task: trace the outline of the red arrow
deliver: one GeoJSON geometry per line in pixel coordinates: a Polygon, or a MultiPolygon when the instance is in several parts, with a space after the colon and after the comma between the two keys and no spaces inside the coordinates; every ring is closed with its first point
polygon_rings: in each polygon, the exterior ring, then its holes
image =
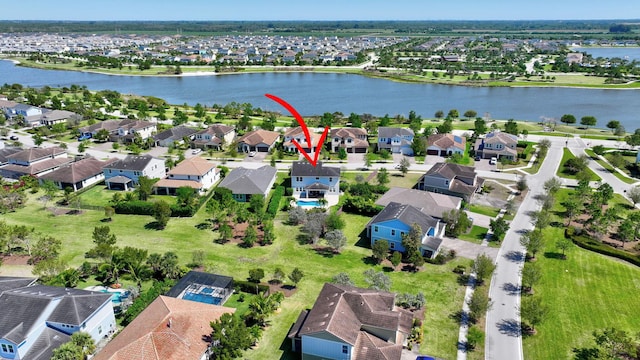
{"type": "MultiPolygon", "coordinates": [[[[306,141],[312,151],[313,145],[311,142],[311,137],[307,126],[304,120],[296,110],[295,108],[288,103],[282,99],[276,96],[269,94],[265,94],[265,96],[278,103],[288,110],[294,117],[297,121],[301,127],[305,135],[306,141]]],[[[325,140],[328,133],[329,128],[330,127],[326,126],[322,134],[316,147],[316,151],[313,159],[295,139],[292,139],[292,142],[296,147],[303,155],[309,162],[313,167],[317,166],[318,159],[321,147],[325,140]]]]}

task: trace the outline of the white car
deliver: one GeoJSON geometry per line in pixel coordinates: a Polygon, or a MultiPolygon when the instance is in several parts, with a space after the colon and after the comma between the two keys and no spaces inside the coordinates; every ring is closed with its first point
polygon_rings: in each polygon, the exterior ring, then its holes
{"type": "Polygon", "coordinates": [[[254,157],[256,155],[256,151],[252,151],[248,153],[249,158],[250,157],[254,157]]]}
{"type": "Polygon", "coordinates": [[[490,165],[496,165],[497,163],[497,159],[496,157],[492,157],[490,160],[490,165]]]}
{"type": "Polygon", "coordinates": [[[192,154],[198,154],[202,152],[202,149],[198,148],[192,150],[192,154]]]}

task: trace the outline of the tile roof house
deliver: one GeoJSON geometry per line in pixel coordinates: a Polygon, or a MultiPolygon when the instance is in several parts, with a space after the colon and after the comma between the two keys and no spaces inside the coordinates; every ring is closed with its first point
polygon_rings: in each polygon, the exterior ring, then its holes
{"type": "Polygon", "coordinates": [[[435,257],[439,251],[445,228],[445,224],[418,208],[411,205],[390,202],[383,210],[371,219],[367,225],[367,234],[370,239],[371,245],[380,240],[388,242],[390,251],[395,251],[404,252],[405,248],[402,245],[402,239],[405,234],[408,234],[413,224],[419,225],[421,230],[421,251],[424,256],[431,258],[435,257]]]}
{"type": "Polygon", "coordinates": [[[41,183],[45,180],[50,180],[54,182],[59,189],[71,188],[76,191],[104,180],[104,175],[103,168],[108,165],[118,160],[116,158],[102,161],[92,157],[88,157],[77,161],[66,164],[53,171],[39,177],[41,183]]]}
{"type": "Polygon", "coordinates": [[[42,114],[40,118],[40,125],[47,126],[51,126],[60,123],[66,123],[68,119],[75,117],[81,118],[81,116],[73,112],[64,110],[53,110],[45,109],[42,114]]]}
{"type": "Polygon", "coordinates": [[[40,285],[32,285],[34,279],[6,278],[0,277],[0,313],[0,358],[7,359],[47,360],[51,357],[53,350],[70,339],[70,335],[79,331],[87,332],[97,343],[116,330],[115,318],[110,294],[105,293],[40,285]]]}
{"type": "Polygon", "coordinates": [[[365,289],[344,285],[325,283],[313,307],[309,310],[303,311],[287,336],[292,340],[292,350],[302,354],[302,359],[401,360],[402,348],[411,330],[413,318],[411,313],[395,306],[395,294],[371,289],[365,289]]]}
{"type": "Polygon", "coordinates": [[[480,155],[483,159],[486,159],[496,157],[497,159],[504,158],[511,160],[517,159],[517,151],[518,137],[511,134],[499,131],[493,131],[485,136],[484,138],[480,138],[476,140],[476,154],[480,155]]]}
{"type": "Polygon", "coordinates": [[[126,190],[131,187],[138,184],[138,180],[140,176],[145,176],[152,179],[157,178],[157,179],[164,178],[166,174],[164,160],[148,155],[131,155],[105,166],[103,170],[106,184],[109,189],[117,189],[126,190]]]}
{"type": "Polygon", "coordinates": [[[262,152],[269,152],[275,145],[279,141],[280,137],[280,133],[274,131],[270,131],[259,129],[252,131],[248,132],[239,138],[237,142],[238,144],[238,151],[243,152],[249,152],[253,151],[262,152]]]}
{"type": "Polygon", "coordinates": [[[411,147],[414,137],[414,131],[408,128],[384,127],[378,127],[378,150],[386,149],[393,153],[397,153],[405,155],[413,155],[413,150],[411,147]]]}
{"type": "Polygon", "coordinates": [[[0,148],[0,165],[3,165],[8,163],[9,159],[10,156],[23,150],[23,149],[16,147],[4,147],[0,148]]]}
{"type": "Polygon", "coordinates": [[[31,148],[17,152],[7,156],[7,164],[0,166],[0,176],[8,178],[18,179],[21,176],[26,175],[39,176],[45,174],[73,161],[72,159],[67,157],[66,150],[58,147],[50,147],[46,148],[31,148]]]}
{"type": "Polygon", "coordinates": [[[484,182],[483,178],[478,177],[473,167],[441,162],[436,164],[421,177],[416,185],[417,189],[438,193],[460,197],[469,202],[475,193],[479,191],[484,182]]]}
{"type": "Polygon", "coordinates": [[[309,130],[309,134],[311,138],[311,144],[308,144],[302,127],[298,126],[290,129],[285,132],[284,137],[283,146],[285,151],[297,153],[299,152],[298,148],[294,144],[292,140],[296,140],[300,146],[304,149],[306,153],[316,152],[318,143],[322,136],[322,134],[315,133],[309,130]]]}
{"type": "Polygon", "coordinates": [[[242,167],[234,169],[218,184],[218,187],[229,189],[232,193],[235,200],[241,202],[249,202],[251,195],[263,195],[266,199],[271,188],[275,182],[277,169],[273,167],[266,165],[256,169],[249,169],[242,167]]]}
{"type": "Polygon", "coordinates": [[[172,144],[180,144],[184,143],[184,139],[188,138],[190,142],[194,137],[197,130],[182,125],[170,128],[152,136],[158,146],[164,147],[168,147],[172,144]]]}
{"type": "Polygon", "coordinates": [[[197,156],[184,160],[168,172],[166,178],[160,180],[154,184],[155,194],[162,194],[175,195],[177,189],[184,186],[190,187],[197,190],[200,194],[204,193],[214,185],[220,178],[220,171],[215,164],[197,156]]]}
{"type": "Polygon", "coordinates": [[[233,313],[236,309],[174,298],[160,295],[111,341],[93,357],[93,360],[130,360],[134,359],[147,360],[200,360],[209,358],[208,350],[211,344],[208,340],[212,330],[209,323],[216,320],[226,313],[233,313]]]}
{"type": "Polygon", "coordinates": [[[292,163],[291,172],[291,185],[293,189],[293,196],[300,199],[309,198],[325,198],[331,195],[339,196],[340,190],[340,179],[341,169],[338,167],[324,166],[322,162],[318,162],[316,167],[307,162],[301,161],[297,161],[292,163]]]}
{"type": "Polygon", "coordinates": [[[347,153],[367,153],[369,145],[367,138],[367,133],[365,129],[359,128],[337,128],[335,129],[331,129],[329,137],[331,140],[331,152],[337,152],[339,148],[344,148],[347,153]]]}
{"type": "Polygon", "coordinates": [[[427,155],[447,156],[455,154],[463,155],[466,149],[466,138],[456,135],[445,133],[447,134],[431,134],[427,139],[427,147],[426,149],[427,155]]]}
{"type": "Polygon", "coordinates": [[[392,187],[374,203],[377,205],[386,206],[392,202],[414,206],[423,212],[437,219],[441,219],[443,213],[456,209],[460,209],[462,201],[460,197],[412,189],[397,187],[392,187]]]}
{"type": "Polygon", "coordinates": [[[196,133],[191,146],[195,148],[207,149],[212,148],[217,150],[221,150],[226,146],[232,143],[236,135],[235,129],[233,127],[222,124],[213,124],[207,128],[196,133]]]}

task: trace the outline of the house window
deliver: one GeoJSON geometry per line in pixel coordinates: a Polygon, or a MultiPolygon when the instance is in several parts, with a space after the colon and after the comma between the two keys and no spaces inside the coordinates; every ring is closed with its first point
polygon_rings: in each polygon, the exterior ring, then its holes
{"type": "Polygon", "coordinates": [[[299,182],[303,181],[302,178],[303,177],[296,177],[296,181],[300,181],[299,182]]]}
{"type": "Polygon", "coordinates": [[[2,344],[2,351],[4,352],[8,352],[7,347],[7,345],[6,344],[2,344]]]}
{"type": "Polygon", "coordinates": [[[389,247],[391,250],[395,249],[395,242],[389,242],[389,247]]]}
{"type": "Polygon", "coordinates": [[[319,180],[319,177],[317,177],[314,179],[319,180]]]}
{"type": "Polygon", "coordinates": [[[400,236],[402,237],[406,234],[404,232],[400,232],[400,236]]]}
{"type": "Polygon", "coordinates": [[[348,347],[347,345],[343,345],[342,348],[342,353],[344,354],[348,354],[348,347]]]}
{"type": "Polygon", "coordinates": [[[12,345],[7,345],[8,351],[10,353],[14,353],[14,349],[12,345]]]}
{"type": "Polygon", "coordinates": [[[98,328],[98,334],[101,334],[102,332],[102,328],[101,324],[98,328]]]}
{"type": "Polygon", "coordinates": [[[395,236],[396,232],[395,229],[392,229],[391,231],[391,235],[394,236],[395,236]]]}
{"type": "Polygon", "coordinates": [[[378,226],[374,226],[374,232],[378,232],[378,226]]]}
{"type": "Polygon", "coordinates": [[[332,177],[329,177],[329,182],[332,182],[333,181],[332,177]]]}

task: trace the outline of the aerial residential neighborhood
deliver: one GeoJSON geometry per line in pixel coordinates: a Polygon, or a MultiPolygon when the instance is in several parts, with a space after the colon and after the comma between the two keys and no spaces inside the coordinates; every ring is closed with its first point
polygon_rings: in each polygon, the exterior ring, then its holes
{"type": "Polygon", "coordinates": [[[32,23],[48,31],[24,31],[24,23],[0,21],[0,61],[0,75],[29,71],[39,75],[37,84],[24,74],[25,85],[11,81],[0,85],[0,360],[121,359],[294,359],[313,360],[638,359],[640,314],[635,303],[640,293],[640,131],[628,117],[639,79],[636,58],[591,56],[589,47],[623,52],[638,45],[637,24],[585,20],[585,24],[541,21],[426,22],[194,22],[32,23]],[[489,105],[494,86],[509,87],[501,96],[514,103],[539,100],[540,117],[516,120],[489,105]],[[605,119],[600,112],[612,92],[596,93],[591,88],[629,88],[605,119]],[[147,91],[113,91],[72,77],[77,74],[131,90],[139,80],[147,91]],[[541,96],[551,85],[571,86],[563,96],[541,96]],[[390,114],[378,109],[404,101],[406,113],[390,114]],[[289,106],[269,102],[271,92],[288,94],[289,106]],[[321,86],[325,78],[335,82],[318,99],[311,87],[321,86]],[[418,91],[418,98],[406,97],[420,86],[440,93],[437,98],[418,91]],[[367,97],[371,111],[348,105],[367,97]],[[318,114],[306,115],[308,104],[324,106],[318,114]],[[47,77],[53,69],[65,69],[58,81],[47,77]],[[239,92],[233,83],[247,81],[246,92],[239,92]],[[223,105],[215,102],[231,94],[238,97],[223,105]],[[80,80],[78,84],[61,80],[66,76],[80,80]],[[596,104],[583,108],[583,97],[596,104]],[[202,103],[201,92],[211,92],[202,103]]]}

